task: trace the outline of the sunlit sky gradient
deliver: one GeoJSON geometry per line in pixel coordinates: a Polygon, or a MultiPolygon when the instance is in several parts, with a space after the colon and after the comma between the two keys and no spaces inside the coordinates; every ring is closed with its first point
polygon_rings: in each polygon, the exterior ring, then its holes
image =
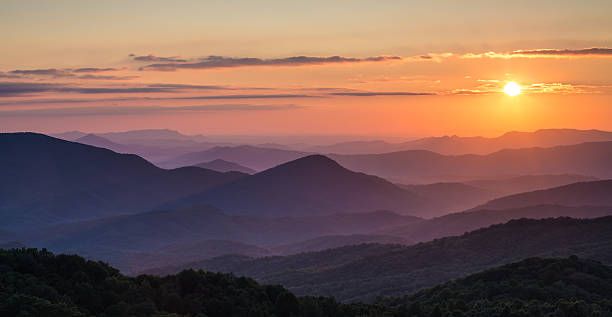
{"type": "Polygon", "coordinates": [[[346,1],[75,1],[5,1],[0,2],[0,128],[4,131],[29,130],[48,132],[79,130],[96,132],[150,128],[172,128],[188,133],[221,134],[331,134],[405,137],[448,134],[493,136],[510,130],[532,130],[543,128],[612,129],[612,1],[346,1]],[[503,85],[512,80],[523,86],[523,93],[513,98],[502,93],[503,85]]]}

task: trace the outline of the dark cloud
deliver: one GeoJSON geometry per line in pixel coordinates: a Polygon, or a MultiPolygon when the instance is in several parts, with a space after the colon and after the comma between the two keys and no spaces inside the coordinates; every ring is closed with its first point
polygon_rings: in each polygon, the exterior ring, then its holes
{"type": "Polygon", "coordinates": [[[68,92],[86,94],[98,94],[121,93],[151,93],[168,92],[173,91],[173,89],[150,87],[63,87],[57,91],[68,92]]]}
{"type": "Polygon", "coordinates": [[[139,78],[139,76],[120,76],[106,75],[102,75],[84,74],[86,75],[81,75],[76,78],[82,79],[93,80],[129,80],[137,78],[139,78]]]}
{"type": "Polygon", "coordinates": [[[0,96],[12,96],[37,93],[53,91],[62,87],[61,85],[52,84],[44,83],[34,83],[12,82],[0,82],[0,96]]]}
{"type": "Polygon", "coordinates": [[[192,100],[207,100],[230,99],[276,99],[299,98],[313,98],[314,96],[303,94],[234,94],[230,95],[215,95],[201,96],[179,97],[173,98],[171,99],[192,100]]]}
{"type": "Polygon", "coordinates": [[[329,95],[342,96],[353,96],[362,97],[383,96],[425,96],[436,95],[435,93],[419,92],[334,92],[329,95]]]}
{"type": "Polygon", "coordinates": [[[63,77],[70,77],[75,76],[69,70],[51,68],[47,69],[42,69],[20,70],[15,70],[8,72],[11,74],[23,76],[40,76],[63,77]]]}
{"type": "Polygon", "coordinates": [[[174,91],[174,89],[157,87],[85,87],[64,85],[60,84],[44,83],[22,82],[0,82],[0,96],[11,96],[37,93],[52,92],[62,92],[86,94],[128,93],[149,93],[174,91]]]}
{"type": "Polygon", "coordinates": [[[514,51],[510,54],[519,55],[549,55],[570,56],[593,55],[612,55],[612,48],[588,48],[584,49],[547,49],[525,50],[520,50],[514,51]]]}
{"type": "Polygon", "coordinates": [[[181,84],[152,84],[147,87],[162,88],[180,89],[199,90],[227,90],[232,89],[224,86],[212,85],[201,85],[181,84]]]}
{"type": "Polygon", "coordinates": [[[70,78],[102,80],[123,80],[137,78],[136,76],[124,76],[102,75],[93,75],[96,73],[116,71],[118,69],[112,68],[103,68],[85,67],[87,68],[67,69],[58,69],[54,68],[42,69],[14,70],[7,73],[13,76],[13,78],[24,78],[40,76],[58,78],[70,78]]]}
{"type": "Polygon", "coordinates": [[[185,106],[168,107],[162,106],[109,106],[77,107],[53,108],[35,109],[13,110],[0,111],[0,116],[29,117],[57,117],[80,116],[103,116],[126,115],[140,115],[166,113],[212,112],[243,111],[264,111],[289,110],[301,108],[301,106],[291,104],[279,105],[262,105],[240,104],[223,104],[221,105],[207,105],[185,106]]]}
{"type": "Polygon", "coordinates": [[[202,69],[225,68],[252,66],[290,66],[313,65],[341,63],[374,62],[379,62],[391,60],[400,60],[402,57],[394,56],[379,56],[363,58],[344,57],[340,56],[320,57],[301,56],[273,59],[264,59],[247,57],[245,58],[238,58],[218,56],[209,56],[196,61],[184,62],[158,63],[147,65],[140,69],[147,70],[172,71],[179,69],[202,69]]]}
{"type": "MultiPolygon", "coordinates": [[[[61,92],[82,94],[86,95],[91,94],[115,94],[177,92],[187,91],[210,90],[225,90],[226,88],[222,86],[218,86],[171,84],[153,84],[142,87],[83,87],[64,84],[27,82],[0,82],[0,96],[14,96],[35,94],[49,92],[61,92]]],[[[275,99],[298,98],[310,98],[315,96],[303,94],[232,94],[230,95],[215,95],[163,97],[144,97],[132,98],[129,100],[212,100],[235,99],[275,99]]],[[[43,103],[49,103],[72,102],[70,100],[77,100],[73,102],[91,102],[100,100],[66,99],[56,99],[59,101],[53,101],[53,99],[46,99],[43,103]]],[[[23,101],[20,103],[28,103],[28,101],[23,101]]],[[[121,100],[127,100],[122,98],[117,98],[121,100]]]]}
{"type": "Polygon", "coordinates": [[[144,62],[175,62],[179,63],[183,62],[187,62],[188,60],[180,58],[175,56],[169,57],[163,57],[152,55],[151,54],[147,55],[138,56],[134,54],[130,54],[129,56],[135,61],[144,62]]]}
{"type": "Polygon", "coordinates": [[[90,67],[87,67],[83,68],[79,68],[70,70],[75,73],[96,73],[103,72],[116,71],[119,69],[113,68],[100,68],[90,67]]]}

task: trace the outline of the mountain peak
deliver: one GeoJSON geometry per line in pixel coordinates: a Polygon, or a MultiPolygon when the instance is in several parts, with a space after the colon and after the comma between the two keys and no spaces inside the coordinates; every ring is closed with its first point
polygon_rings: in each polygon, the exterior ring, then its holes
{"type": "Polygon", "coordinates": [[[334,160],[324,155],[314,154],[315,155],[310,155],[279,165],[273,169],[279,168],[278,169],[298,168],[319,169],[317,170],[335,168],[345,169],[334,160]]]}

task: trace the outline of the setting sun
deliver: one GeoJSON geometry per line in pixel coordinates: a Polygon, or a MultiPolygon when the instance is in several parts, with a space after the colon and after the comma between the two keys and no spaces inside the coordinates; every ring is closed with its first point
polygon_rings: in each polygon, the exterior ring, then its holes
{"type": "Polygon", "coordinates": [[[504,93],[510,96],[516,96],[520,94],[521,92],[521,86],[515,82],[508,82],[504,87],[504,93]]]}

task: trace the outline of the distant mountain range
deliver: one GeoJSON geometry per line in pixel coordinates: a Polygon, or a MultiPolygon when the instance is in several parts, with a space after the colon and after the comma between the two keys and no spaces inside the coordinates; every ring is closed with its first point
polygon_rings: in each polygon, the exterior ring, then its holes
{"type": "Polygon", "coordinates": [[[348,169],[374,175],[405,184],[445,182],[461,182],[479,179],[494,179],[528,175],[551,174],[576,174],[598,178],[612,178],[612,171],[609,160],[612,155],[612,142],[594,142],[547,148],[532,148],[505,150],[486,155],[471,155],[447,156],[428,151],[418,150],[379,154],[351,155],[331,155],[330,157],[348,169]]]}
{"type": "MultiPolygon", "coordinates": [[[[539,147],[551,147],[589,142],[612,141],[612,132],[593,130],[547,129],[530,132],[510,132],[496,138],[447,136],[426,138],[400,143],[390,143],[382,141],[354,141],[322,146],[315,146],[304,144],[292,144],[288,145],[269,143],[260,143],[256,145],[237,145],[200,135],[190,136],[171,130],[142,130],[94,134],[99,138],[107,139],[107,142],[93,141],[85,138],[77,142],[108,148],[119,152],[138,154],[163,167],[172,168],[195,165],[218,159],[229,161],[259,171],[311,154],[378,154],[416,150],[425,150],[445,155],[488,154],[505,149],[513,149],[539,147]]],[[[57,135],[71,141],[87,136],[86,133],[76,131],[57,135]]],[[[428,182],[453,181],[453,178],[444,180],[432,180],[428,182]]],[[[506,176],[519,176],[514,174],[506,176]]]]}
{"type": "Polygon", "coordinates": [[[537,205],[518,208],[496,210],[486,209],[478,209],[450,214],[435,218],[410,224],[406,224],[390,228],[386,228],[377,232],[379,234],[400,237],[413,242],[423,242],[445,237],[458,235],[481,228],[496,224],[504,223],[513,219],[527,218],[532,219],[538,219],[562,217],[581,218],[594,218],[606,216],[612,216],[612,206],[588,206],[572,207],[547,204],[549,205],[537,205]]]}
{"type": "Polygon", "coordinates": [[[571,174],[559,174],[557,175],[527,175],[514,177],[494,179],[473,180],[465,182],[465,184],[484,189],[493,192],[506,195],[532,191],[560,186],[578,182],[592,181],[597,180],[597,178],[571,174]]]}
{"type": "Polygon", "coordinates": [[[223,257],[150,272],[163,274],[190,267],[249,276],[266,283],[278,283],[298,294],[331,295],[345,301],[369,300],[377,296],[394,296],[408,293],[462,276],[529,257],[540,256],[568,256],[572,254],[612,264],[612,216],[594,219],[582,220],[566,218],[535,220],[520,219],[470,232],[461,236],[444,238],[407,247],[388,245],[359,245],[282,257],[270,257],[254,259],[223,257]]]}
{"type": "Polygon", "coordinates": [[[159,164],[159,166],[167,168],[172,168],[195,165],[204,162],[220,159],[232,162],[259,171],[271,168],[284,163],[309,155],[309,153],[275,148],[264,148],[247,145],[241,145],[239,146],[223,146],[185,154],[159,164]]]}
{"type": "Polygon", "coordinates": [[[477,209],[499,209],[518,208],[535,205],[546,204],[553,204],[567,206],[612,206],[612,180],[600,180],[602,181],[583,182],[575,183],[558,187],[511,195],[493,200],[481,206],[475,207],[477,209]]]}
{"type": "Polygon", "coordinates": [[[214,160],[194,165],[194,166],[203,168],[220,172],[228,172],[232,171],[239,172],[247,174],[253,174],[257,172],[250,168],[240,165],[236,163],[220,159],[216,159],[214,160]]]}
{"type": "Polygon", "coordinates": [[[355,141],[323,146],[309,147],[307,151],[319,153],[354,154],[377,154],[410,150],[426,150],[446,155],[479,154],[489,154],[504,149],[512,149],[538,147],[550,147],[590,142],[612,141],[612,132],[596,130],[552,129],[544,129],[531,132],[509,132],[495,138],[449,136],[431,137],[400,143],[390,143],[383,141],[355,141]]]}
{"type": "Polygon", "coordinates": [[[136,154],[156,164],[162,162],[180,155],[211,148],[218,146],[225,146],[231,144],[226,142],[211,142],[205,137],[200,135],[190,136],[182,134],[176,131],[160,129],[162,130],[138,130],[122,132],[114,132],[90,134],[77,131],[56,134],[53,136],[66,140],[109,149],[119,153],[136,154]]]}
{"type": "Polygon", "coordinates": [[[222,173],[195,167],[167,170],[161,169],[137,156],[129,154],[119,154],[109,150],[66,141],[35,133],[0,134],[0,148],[4,154],[0,156],[0,204],[3,220],[0,226],[6,228],[16,226],[24,228],[62,222],[96,218],[121,214],[142,212],[166,202],[244,177],[242,173],[222,173]]]}

